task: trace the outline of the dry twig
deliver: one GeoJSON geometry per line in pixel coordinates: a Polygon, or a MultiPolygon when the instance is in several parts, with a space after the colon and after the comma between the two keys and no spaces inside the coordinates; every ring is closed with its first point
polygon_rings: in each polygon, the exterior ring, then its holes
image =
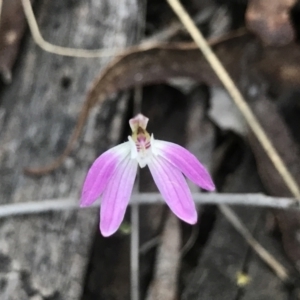
{"type": "Polygon", "coordinates": [[[114,56],[118,52],[125,50],[120,48],[106,49],[97,49],[93,50],[83,49],[77,49],[55,45],[48,42],[43,38],[39,29],[36,18],[35,18],[34,14],[30,0],[21,0],[26,18],[33,38],[36,44],[40,47],[45,51],[51,53],[63,56],[83,58],[88,58],[107,57],[114,56]]]}
{"type": "Polygon", "coordinates": [[[3,1],[4,0],[0,0],[0,23],[1,25],[2,15],[3,1]]]}
{"type": "MultiPolygon", "coordinates": [[[[193,193],[193,198],[196,204],[225,204],[236,205],[251,206],[268,207],[284,209],[300,209],[293,198],[279,198],[267,196],[260,194],[233,194],[193,193]]],[[[62,198],[58,199],[31,200],[27,202],[10,204],[0,205],[0,218],[12,217],[20,215],[27,215],[45,213],[55,211],[75,210],[79,209],[79,200],[72,198],[62,198]]],[[[130,204],[137,203],[140,205],[147,205],[163,203],[163,197],[158,193],[141,193],[132,195],[130,204]]],[[[98,207],[100,203],[94,203],[92,207],[98,207]]]]}
{"type": "Polygon", "coordinates": [[[281,280],[286,282],[289,278],[288,270],[284,266],[278,262],[274,256],[270,254],[267,250],[260,245],[257,240],[253,237],[251,233],[245,226],[237,216],[228,206],[224,205],[219,205],[219,209],[223,214],[230,222],[239,233],[243,236],[250,246],[251,246],[264,262],[266,262],[269,266],[277,275],[281,280]]]}

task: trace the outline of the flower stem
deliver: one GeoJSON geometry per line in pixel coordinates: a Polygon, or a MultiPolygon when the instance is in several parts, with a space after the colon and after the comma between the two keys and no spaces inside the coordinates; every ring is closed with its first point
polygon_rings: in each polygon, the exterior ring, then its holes
{"type": "MultiPolygon", "coordinates": [[[[130,252],[131,258],[130,256],[131,266],[130,264],[131,270],[131,300],[139,300],[139,204],[136,202],[134,202],[131,207],[131,239],[130,252]]],[[[134,116],[141,112],[142,96],[142,87],[136,87],[134,91],[134,116]]],[[[136,191],[139,195],[139,173],[138,171],[136,182],[136,191]]]]}
{"type": "Polygon", "coordinates": [[[136,203],[132,205],[131,210],[131,227],[132,225],[131,236],[130,255],[131,255],[130,259],[131,279],[131,299],[134,300],[138,300],[139,298],[139,207],[138,203],[136,203]]]}

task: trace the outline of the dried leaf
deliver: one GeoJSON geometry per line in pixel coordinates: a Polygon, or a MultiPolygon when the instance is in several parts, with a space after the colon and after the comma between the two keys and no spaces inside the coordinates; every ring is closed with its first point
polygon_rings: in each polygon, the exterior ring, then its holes
{"type": "MultiPolygon", "coordinates": [[[[58,168],[72,149],[80,134],[88,117],[90,110],[96,103],[101,104],[109,95],[132,87],[165,82],[174,77],[188,77],[208,85],[220,85],[220,81],[198,49],[193,43],[175,43],[169,44],[143,45],[131,48],[110,63],[95,82],[87,96],[80,114],[75,128],[64,152],[53,164],[44,168],[36,169],[26,169],[25,172],[30,175],[43,175],[58,168]]],[[[278,87],[295,86],[300,86],[300,53],[298,45],[291,45],[281,48],[263,48],[257,39],[249,35],[230,35],[226,38],[213,43],[213,49],[234,80],[238,83],[243,84],[243,74],[249,70],[265,80],[268,85],[274,84],[278,87]],[[251,57],[247,57],[250,51],[251,57]],[[253,49],[256,54],[252,55],[253,49]]]]}
{"type": "Polygon", "coordinates": [[[12,69],[18,54],[20,43],[26,27],[26,23],[21,2],[20,0],[3,0],[3,4],[1,16],[0,29],[0,72],[2,79],[5,83],[10,83],[12,79],[12,69]]]}
{"type": "Polygon", "coordinates": [[[250,0],[248,6],[246,16],[247,27],[261,38],[263,42],[269,45],[278,46],[286,45],[294,40],[295,36],[295,32],[290,21],[290,10],[297,0],[273,0],[269,1],[263,0],[250,0]]]}
{"type": "Polygon", "coordinates": [[[208,112],[211,119],[216,124],[223,130],[231,130],[237,133],[242,135],[246,135],[248,128],[246,122],[241,113],[231,99],[227,92],[222,88],[216,87],[211,88],[210,108],[208,112]]]}

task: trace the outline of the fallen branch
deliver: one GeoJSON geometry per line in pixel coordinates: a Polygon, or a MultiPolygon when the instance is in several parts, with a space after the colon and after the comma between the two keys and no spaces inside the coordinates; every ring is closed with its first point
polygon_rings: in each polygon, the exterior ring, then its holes
{"type": "Polygon", "coordinates": [[[177,218],[173,214],[169,213],[164,229],[161,239],[161,243],[158,249],[158,254],[156,258],[156,262],[155,266],[154,277],[152,281],[148,290],[146,299],[149,300],[172,300],[176,299],[177,291],[177,278],[179,270],[180,260],[180,249],[181,239],[179,222],[177,218]]]}
{"type": "MultiPolygon", "coordinates": [[[[292,198],[286,198],[272,197],[261,194],[235,194],[193,193],[193,198],[196,204],[225,204],[232,205],[255,206],[276,208],[285,209],[300,209],[297,202],[292,198]]],[[[39,200],[21,203],[17,203],[4,205],[0,205],[0,218],[10,217],[12,216],[33,214],[44,213],[54,211],[74,210],[79,209],[79,200],[72,198],[61,198],[59,199],[55,199],[39,200]]],[[[164,203],[163,199],[159,193],[140,193],[132,196],[130,204],[136,204],[145,205],[164,203]]],[[[99,203],[97,202],[91,207],[99,207],[99,203]]]]}

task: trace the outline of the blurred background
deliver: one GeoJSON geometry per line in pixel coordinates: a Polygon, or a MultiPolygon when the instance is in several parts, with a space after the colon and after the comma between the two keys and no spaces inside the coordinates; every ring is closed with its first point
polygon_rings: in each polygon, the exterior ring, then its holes
{"type": "MultiPolygon", "coordinates": [[[[300,299],[300,215],[299,211],[240,206],[231,207],[255,239],[267,250],[286,272],[285,276],[277,273],[259,257],[216,205],[199,205],[199,222],[194,226],[185,224],[173,217],[168,208],[163,204],[139,205],[139,222],[131,224],[130,207],[119,231],[111,237],[103,238],[99,231],[99,208],[77,209],[81,187],[89,165],[105,150],[127,139],[129,131],[128,121],[138,109],[150,119],[148,129],[156,138],[181,144],[194,153],[211,172],[219,193],[263,193],[276,197],[292,197],[290,192],[218,79],[166,1],[147,0],[2,0],[0,20],[0,189],[0,222],[0,299],[7,300],[107,300],[146,299],[237,300],[300,299]],[[130,240],[132,231],[138,234],[138,270],[132,267],[130,240]],[[73,140],[72,147],[66,149],[75,126],[81,121],[84,130],[73,140]],[[51,201],[62,205],[62,209],[48,209],[42,204],[51,201]],[[139,286],[132,286],[131,277],[139,280],[139,286]],[[30,203],[25,213],[22,203],[30,203]],[[104,54],[96,49],[108,49],[104,54]],[[66,199],[74,205],[64,205],[66,199]],[[16,204],[8,209],[7,204],[16,204]]],[[[300,183],[300,107],[299,103],[300,87],[300,3],[296,0],[183,0],[183,4],[239,88],[296,181],[300,183]]],[[[134,193],[158,192],[148,170],[142,169],[134,193]]],[[[200,191],[191,185],[192,192],[200,191]]]]}

